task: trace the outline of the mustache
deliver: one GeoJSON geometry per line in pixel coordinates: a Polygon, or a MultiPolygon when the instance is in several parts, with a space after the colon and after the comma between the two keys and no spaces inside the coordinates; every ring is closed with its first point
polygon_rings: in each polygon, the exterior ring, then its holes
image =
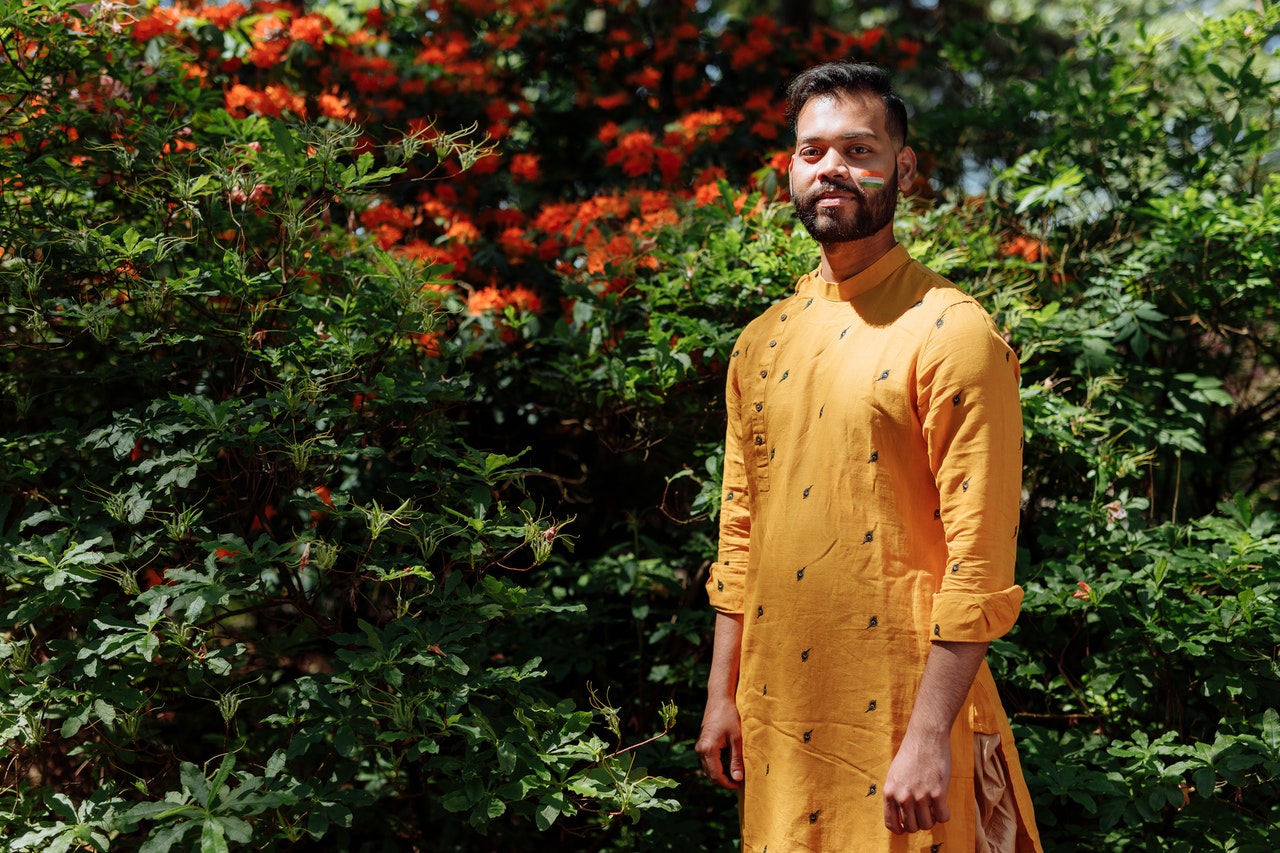
{"type": "Polygon", "coordinates": [[[816,190],[817,193],[840,191],[849,192],[861,195],[864,194],[863,188],[851,181],[847,182],[837,178],[824,178],[816,190]]]}

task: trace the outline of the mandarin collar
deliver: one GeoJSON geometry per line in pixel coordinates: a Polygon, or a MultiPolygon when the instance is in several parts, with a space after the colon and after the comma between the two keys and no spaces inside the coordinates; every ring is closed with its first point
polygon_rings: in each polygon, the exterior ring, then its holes
{"type": "Polygon", "coordinates": [[[821,274],[818,269],[809,274],[809,286],[803,289],[830,301],[852,301],[872,290],[885,281],[893,271],[910,262],[910,254],[902,244],[897,243],[866,269],[840,282],[829,282],[821,274]]]}

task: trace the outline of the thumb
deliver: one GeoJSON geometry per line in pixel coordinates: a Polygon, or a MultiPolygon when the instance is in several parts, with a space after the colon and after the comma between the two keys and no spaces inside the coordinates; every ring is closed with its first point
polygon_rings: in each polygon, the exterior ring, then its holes
{"type": "Polygon", "coordinates": [[[745,776],[741,739],[738,737],[730,740],[730,776],[734,781],[741,782],[745,776]]]}

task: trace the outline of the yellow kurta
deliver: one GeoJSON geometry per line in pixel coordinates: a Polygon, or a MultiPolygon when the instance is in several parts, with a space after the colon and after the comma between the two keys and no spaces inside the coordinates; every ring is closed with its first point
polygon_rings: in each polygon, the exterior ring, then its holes
{"type": "Polygon", "coordinates": [[[837,285],[813,273],[742,332],[731,358],[727,386],[728,417],[719,557],[706,588],[718,611],[745,614],[737,701],[742,723],[745,781],[741,796],[742,849],[759,853],[909,851],[969,853],[975,849],[973,733],[999,733],[1020,813],[1019,850],[1039,850],[1030,803],[990,670],[984,662],[952,732],[951,820],[930,830],[896,838],[884,827],[881,789],[893,755],[905,731],[931,640],[986,642],[1013,626],[1023,595],[1013,578],[1021,485],[1021,426],[1017,360],[980,305],[897,246],[864,272],[837,285]]]}

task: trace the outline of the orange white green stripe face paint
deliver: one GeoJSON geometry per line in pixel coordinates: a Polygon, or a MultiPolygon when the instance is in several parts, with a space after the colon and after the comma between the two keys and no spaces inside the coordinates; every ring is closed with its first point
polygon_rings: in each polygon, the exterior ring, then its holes
{"type": "Polygon", "coordinates": [[[876,171],[857,169],[854,172],[854,176],[863,188],[879,188],[884,186],[885,180],[883,173],[876,171]]]}

